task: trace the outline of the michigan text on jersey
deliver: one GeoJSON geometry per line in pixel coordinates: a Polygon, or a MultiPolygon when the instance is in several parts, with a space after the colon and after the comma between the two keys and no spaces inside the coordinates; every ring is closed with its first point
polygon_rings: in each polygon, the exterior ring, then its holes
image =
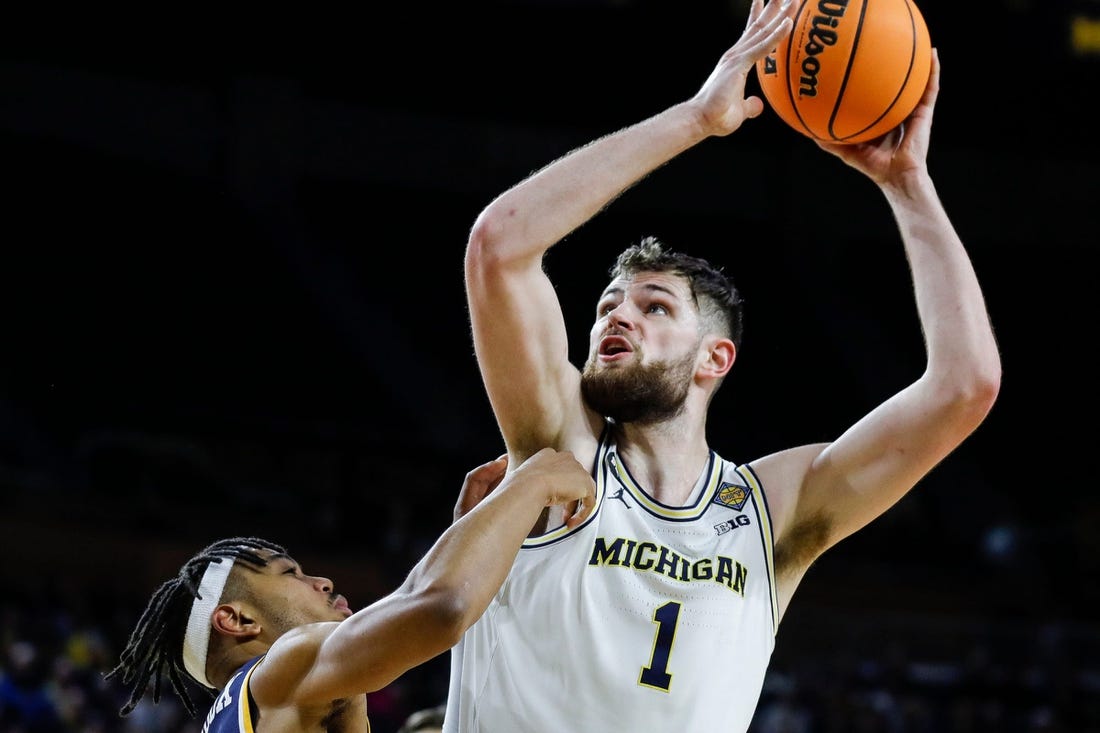
{"type": "Polygon", "coordinates": [[[594,542],[593,549],[589,562],[589,566],[617,566],[643,572],[651,572],[684,582],[709,581],[721,584],[743,596],[748,570],[745,566],[732,558],[721,556],[693,560],[683,557],[668,547],[647,541],[640,542],[619,537],[608,544],[604,537],[597,537],[594,542]]]}

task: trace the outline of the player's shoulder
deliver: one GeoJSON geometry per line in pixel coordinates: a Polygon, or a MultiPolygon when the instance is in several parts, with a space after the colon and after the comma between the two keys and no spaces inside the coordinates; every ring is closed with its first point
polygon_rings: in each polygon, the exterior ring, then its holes
{"type": "Polygon", "coordinates": [[[773,521],[779,530],[785,526],[793,516],[805,481],[815,462],[829,444],[825,443],[814,443],[777,451],[752,460],[738,468],[739,472],[752,474],[766,495],[773,521]]]}
{"type": "Polygon", "coordinates": [[[829,443],[815,443],[779,450],[751,460],[746,465],[759,474],[774,474],[779,477],[792,473],[798,475],[806,473],[810,468],[814,460],[828,447],[829,443]]]}
{"type": "Polygon", "coordinates": [[[252,674],[250,686],[259,703],[269,705],[282,705],[293,695],[307,674],[313,667],[322,644],[335,630],[340,622],[320,622],[305,624],[291,629],[282,635],[272,644],[263,661],[252,674]]]}

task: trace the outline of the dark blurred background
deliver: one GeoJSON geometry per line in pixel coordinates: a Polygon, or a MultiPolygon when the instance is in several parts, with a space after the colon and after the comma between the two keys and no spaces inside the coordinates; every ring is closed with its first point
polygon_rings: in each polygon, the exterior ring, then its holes
{"type": "MultiPolygon", "coordinates": [[[[224,535],[257,534],[284,543],[311,572],[330,575],[359,608],[393,588],[447,524],[463,475],[502,450],[469,343],[462,278],[464,239],[479,210],[496,194],[572,148],[691,96],[744,26],[745,1],[519,0],[513,2],[244,12],[161,9],[162,16],[73,10],[54,18],[12,16],[0,43],[0,145],[5,175],[0,380],[0,727],[3,731],[198,731],[169,698],[123,722],[114,717],[124,691],[102,681],[150,593],[199,547],[224,535]]],[[[827,554],[808,575],[784,621],[755,729],[760,733],[827,731],[1100,731],[1099,502],[1088,457],[1095,448],[1093,357],[1100,219],[1095,101],[1100,88],[1100,1],[1000,0],[979,4],[926,0],[920,4],[944,67],[929,166],[983,283],[1005,361],[1002,394],[987,422],[889,513],[827,554]]],[[[880,193],[767,112],[727,139],[711,139],[654,173],[552,252],[547,262],[573,326],[578,364],[596,298],[615,253],[647,233],[725,266],[747,297],[746,336],[739,360],[711,415],[712,446],[740,462],[792,445],[832,438],[923,370],[922,344],[902,249],[880,193]]],[[[445,698],[446,654],[370,697],[374,731],[392,733],[406,714],[445,698]]]]}

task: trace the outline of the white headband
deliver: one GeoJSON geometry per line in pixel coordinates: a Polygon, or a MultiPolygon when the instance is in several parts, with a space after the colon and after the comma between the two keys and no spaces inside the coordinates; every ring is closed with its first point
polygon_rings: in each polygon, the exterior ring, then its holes
{"type": "Polygon", "coordinates": [[[205,673],[211,627],[211,617],[220,600],[222,592],[234,563],[233,559],[215,558],[208,564],[200,584],[197,596],[193,602],[183,643],[183,659],[185,668],[194,679],[209,688],[216,689],[207,679],[205,673]]]}

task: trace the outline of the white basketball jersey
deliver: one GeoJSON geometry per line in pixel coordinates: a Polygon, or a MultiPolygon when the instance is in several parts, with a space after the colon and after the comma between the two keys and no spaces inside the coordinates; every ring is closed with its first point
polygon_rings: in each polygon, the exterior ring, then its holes
{"type": "Polygon", "coordinates": [[[444,733],[577,733],[745,731],[750,724],[774,646],[778,620],[770,518],[759,482],[748,467],[729,464],[714,453],[689,506],[673,507],[656,502],[632,477],[605,436],[595,460],[596,508],[585,524],[570,531],[563,527],[526,541],[504,584],[483,616],[451,652],[451,677],[444,733]]]}

